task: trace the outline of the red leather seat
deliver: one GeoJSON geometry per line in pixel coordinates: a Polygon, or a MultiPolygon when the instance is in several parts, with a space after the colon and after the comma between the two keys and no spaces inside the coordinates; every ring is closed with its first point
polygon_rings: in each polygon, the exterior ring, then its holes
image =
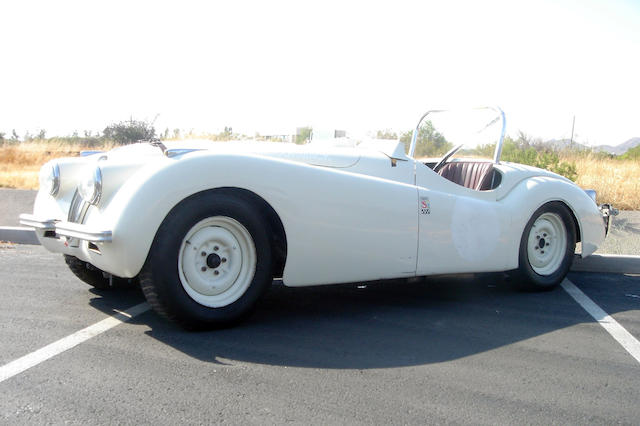
{"type": "Polygon", "coordinates": [[[493,164],[489,162],[451,162],[444,165],[438,172],[439,175],[455,183],[471,189],[482,191],[491,189],[491,180],[493,173],[493,164]]]}

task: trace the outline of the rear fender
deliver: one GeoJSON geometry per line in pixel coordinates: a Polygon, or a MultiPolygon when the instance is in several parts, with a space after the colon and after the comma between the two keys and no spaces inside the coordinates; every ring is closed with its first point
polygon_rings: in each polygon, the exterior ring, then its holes
{"type": "Polygon", "coordinates": [[[585,257],[593,253],[604,241],[605,236],[602,216],[597,206],[589,196],[579,187],[563,179],[558,179],[551,177],[535,177],[524,180],[517,185],[505,196],[498,202],[511,211],[512,220],[511,225],[511,233],[514,237],[510,244],[509,250],[510,256],[509,265],[512,269],[518,267],[518,258],[520,239],[527,223],[537,209],[548,202],[559,201],[565,204],[572,213],[578,226],[577,233],[582,242],[582,256],[585,257]]]}

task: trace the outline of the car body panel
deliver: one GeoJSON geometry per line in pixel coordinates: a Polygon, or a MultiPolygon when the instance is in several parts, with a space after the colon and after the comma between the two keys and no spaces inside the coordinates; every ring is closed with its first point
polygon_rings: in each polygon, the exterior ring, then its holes
{"type": "Polygon", "coordinates": [[[98,205],[87,208],[82,224],[95,233],[110,232],[111,242],[96,242],[46,235],[44,229],[36,231],[41,242],[47,249],[72,255],[116,276],[133,278],[140,272],[160,225],[172,209],[189,196],[217,188],[237,188],[252,192],[267,202],[280,218],[286,235],[287,254],[282,281],[288,286],[299,286],[351,282],[447,273],[500,271],[517,268],[520,238],[528,220],[536,209],[550,201],[562,201],[572,210],[578,224],[583,256],[591,254],[604,240],[604,225],[596,204],[586,193],[565,178],[537,168],[507,163],[493,165],[502,176],[502,183],[491,191],[476,191],[450,182],[420,162],[406,156],[398,142],[375,141],[357,146],[347,140],[339,140],[334,147],[315,144],[304,146],[282,143],[200,142],[166,143],[176,155],[165,155],[157,146],[138,144],[78,159],[60,159],[61,188],[56,198],[39,191],[34,208],[34,215],[43,219],[65,221],[74,195],[74,185],[83,169],[100,166],[103,178],[103,193],[98,205]]]}
{"type": "MultiPolygon", "coordinates": [[[[360,174],[346,173],[336,168],[319,167],[283,159],[255,155],[223,154],[202,151],[188,154],[188,158],[175,160],[164,157],[145,166],[100,205],[89,208],[84,223],[88,226],[99,226],[113,230],[112,243],[100,245],[100,255],[83,244],[76,248],[65,247],[66,251],[106,271],[122,277],[134,277],[143,265],[157,229],[171,209],[188,196],[213,188],[241,188],[251,191],[269,203],[279,215],[287,234],[288,254],[283,280],[288,285],[307,285],[365,279],[380,279],[414,274],[417,239],[416,189],[410,184],[360,174]],[[240,176],[235,172],[240,169],[245,170],[240,176]]],[[[36,203],[35,211],[50,210],[51,197],[41,196],[36,203]]],[[[43,237],[45,247],[58,251],[60,243],[43,237]]],[[[409,176],[408,164],[396,168],[398,175],[409,176]]]]}

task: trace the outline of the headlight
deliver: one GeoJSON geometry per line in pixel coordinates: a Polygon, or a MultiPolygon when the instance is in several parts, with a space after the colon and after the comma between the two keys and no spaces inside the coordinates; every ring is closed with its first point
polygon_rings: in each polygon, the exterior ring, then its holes
{"type": "Polygon", "coordinates": [[[82,173],[80,178],[80,182],[78,186],[78,192],[85,201],[91,204],[97,204],[100,199],[102,191],[102,176],[99,166],[94,168],[89,168],[82,173]]]}
{"type": "Polygon", "coordinates": [[[44,165],[40,170],[39,177],[39,181],[40,189],[45,192],[53,196],[57,195],[60,185],[60,170],[58,164],[54,162],[51,162],[44,165]]]}

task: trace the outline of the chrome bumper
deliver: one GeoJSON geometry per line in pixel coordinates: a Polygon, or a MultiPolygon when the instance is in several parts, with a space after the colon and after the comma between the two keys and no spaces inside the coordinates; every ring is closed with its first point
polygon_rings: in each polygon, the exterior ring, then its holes
{"type": "Polygon", "coordinates": [[[100,230],[86,225],[52,219],[43,219],[31,214],[20,214],[20,224],[34,228],[42,232],[43,237],[57,238],[58,236],[62,236],[90,242],[98,242],[107,243],[112,242],[112,230],[100,230]]]}
{"type": "Polygon", "coordinates": [[[615,208],[609,204],[605,203],[600,205],[599,208],[602,214],[604,222],[605,228],[605,236],[607,235],[611,227],[613,216],[617,216],[619,214],[619,210],[615,208]]]}

